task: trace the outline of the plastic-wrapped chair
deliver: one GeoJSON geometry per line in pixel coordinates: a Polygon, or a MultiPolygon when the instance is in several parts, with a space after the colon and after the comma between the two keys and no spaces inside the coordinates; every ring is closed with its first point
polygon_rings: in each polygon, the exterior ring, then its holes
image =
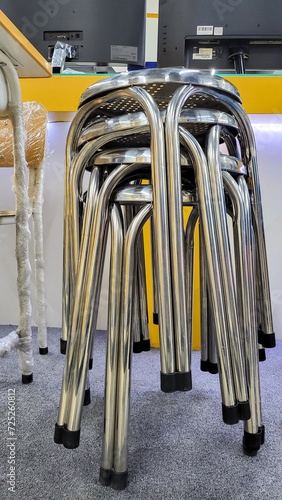
{"type": "MultiPolygon", "coordinates": [[[[43,164],[46,144],[47,122],[47,110],[42,104],[33,101],[23,103],[23,112],[26,136],[25,149],[25,153],[28,170],[28,183],[29,211],[32,216],[34,228],[34,256],[36,285],[37,315],[38,334],[39,354],[48,354],[47,341],[46,310],[44,281],[43,232],[42,210],[43,202],[44,173],[43,164]]],[[[14,165],[14,160],[12,139],[13,135],[12,122],[8,119],[0,121],[0,140],[1,144],[0,167],[8,167],[14,165]]],[[[2,222],[10,222],[15,216],[15,212],[1,212],[1,216],[2,222]]]]}
{"type": "Polygon", "coordinates": [[[17,347],[23,383],[28,383],[32,381],[33,357],[31,339],[30,269],[28,243],[30,235],[28,220],[30,211],[33,215],[34,223],[34,243],[37,290],[38,316],[38,338],[40,354],[48,354],[45,309],[43,255],[42,222],[43,172],[42,164],[45,148],[47,117],[47,111],[43,106],[37,103],[28,103],[22,104],[20,88],[17,74],[13,65],[5,55],[1,53],[2,62],[0,76],[1,92],[2,90],[0,131],[1,143],[0,167],[14,166],[14,187],[16,199],[16,212],[1,212],[1,223],[10,223],[14,218],[16,226],[16,252],[18,271],[18,289],[20,309],[19,327],[16,332],[12,332],[0,341],[0,356],[6,356],[13,347],[17,347]],[[28,179],[27,164],[29,165],[29,184],[28,179]]]}

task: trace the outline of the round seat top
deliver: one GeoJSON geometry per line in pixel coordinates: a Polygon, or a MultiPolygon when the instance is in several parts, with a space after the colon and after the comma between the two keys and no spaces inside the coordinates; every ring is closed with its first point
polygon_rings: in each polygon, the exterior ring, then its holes
{"type": "Polygon", "coordinates": [[[196,86],[207,87],[214,90],[228,95],[237,101],[241,103],[240,93],[235,86],[223,78],[208,72],[204,72],[182,68],[150,68],[152,69],[138,70],[124,73],[120,73],[96,82],[85,90],[81,96],[79,106],[80,107],[87,102],[97,97],[113,91],[132,86],[142,86],[155,97],[161,97],[165,99],[171,97],[175,89],[181,85],[190,84],[196,86]]]}

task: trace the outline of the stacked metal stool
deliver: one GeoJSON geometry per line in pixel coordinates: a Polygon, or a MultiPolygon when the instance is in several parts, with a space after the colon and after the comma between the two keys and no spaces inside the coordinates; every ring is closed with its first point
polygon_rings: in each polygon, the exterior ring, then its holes
{"type": "Polygon", "coordinates": [[[158,69],[132,72],[111,77],[94,84],[82,94],[78,112],[71,125],[67,142],[66,159],[64,257],[63,328],[61,348],[66,354],[58,420],[55,429],[55,441],[71,449],[79,445],[81,415],[84,398],[98,307],[107,231],[111,223],[111,264],[109,290],[108,337],[105,390],[105,419],[100,482],[118,489],[126,488],[131,356],[136,309],[131,302],[135,293],[140,304],[139,311],[144,311],[144,286],[135,285],[143,272],[136,255],[142,254],[142,244],[138,239],[144,223],[151,216],[153,221],[153,254],[160,334],[161,389],[166,392],[191,390],[192,385],[191,366],[192,299],[193,277],[193,244],[195,224],[198,218],[200,222],[202,317],[202,367],[212,372],[218,367],[222,399],[223,421],[230,425],[244,419],[244,449],[247,454],[255,454],[265,439],[261,415],[258,361],[258,342],[264,347],[274,347],[275,341],[272,324],[268,276],[255,143],[250,123],[242,107],[239,94],[235,87],[221,78],[181,69],[158,69]],[[232,267],[227,212],[234,220],[235,277],[232,267]],[[184,204],[193,206],[184,237],[183,210],[184,204]],[[86,169],[90,172],[85,199],[83,179],[86,169]],[[227,152],[221,154],[219,148],[223,143],[227,152]],[[145,178],[150,185],[140,185],[145,178]]]}

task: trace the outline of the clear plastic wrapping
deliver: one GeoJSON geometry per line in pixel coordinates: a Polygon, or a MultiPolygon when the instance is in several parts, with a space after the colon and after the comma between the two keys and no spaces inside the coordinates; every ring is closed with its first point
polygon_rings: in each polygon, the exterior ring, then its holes
{"type": "MultiPolygon", "coordinates": [[[[24,122],[26,135],[25,140],[25,150],[26,160],[29,167],[38,167],[42,162],[44,157],[46,141],[47,119],[47,110],[42,104],[33,101],[23,103],[24,122]]],[[[10,119],[0,120],[0,167],[7,167],[15,165],[14,164],[13,131],[12,124],[10,119]]]]}
{"type": "MultiPolygon", "coordinates": [[[[27,172],[25,154],[25,134],[24,121],[22,109],[22,103],[9,106],[11,121],[11,126],[14,131],[15,138],[13,150],[15,161],[13,189],[16,196],[16,216],[17,236],[16,255],[18,272],[17,283],[18,290],[20,311],[19,326],[16,333],[18,337],[19,341],[16,346],[18,351],[19,364],[24,374],[28,374],[32,373],[33,362],[32,349],[31,324],[30,285],[30,276],[31,272],[28,251],[28,246],[30,235],[28,220],[28,210],[29,204],[27,184],[27,172]]],[[[17,340],[13,332],[2,340],[3,345],[6,341],[11,347],[11,340],[17,340]]]]}
{"type": "Polygon", "coordinates": [[[34,244],[34,254],[35,270],[36,284],[37,306],[38,343],[40,348],[47,348],[47,336],[46,313],[45,286],[44,268],[43,247],[43,219],[42,215],[43,197],[44,173],[43,165],[38,168],[33,168],[29,170],[29,198],[33,216],[34,244]]]}
{"type": "Polygon", "coordinates": [[[72,45],[57,41],[55,45],[52,60],[52,64],[53,72],[58,73],[62,71],[63,71],[66,58],[68,57],[70,59],[75,59],[76,53],[76,48],[72,45]]]}
{"type": "Polygon", "coordinates": [[[44,280],[42,211],[43,197],[43,161],[46,147],[47,111],[45,107],[37,102],[28,102],[10,106],[10,119],[0,121],[0,167],[14,166],[13,189],[16,196],[16,219],[17,229],[16,252],[18,271],[18,276],[17,280],[20,311],[19,327],[16,333],[18,340],[17,345],[10,340],[17,340],[13,332],[3,340],[0,347],[7,356],[8,349],[17,346],[20,367],[25,375],[32,372],[33,363],[31,329],[30,278],[31,269],[29,260],[28,245],[30,234],[28,221],[30,208],[33,214],[34,226],[35,270],[37,285],[38,317],[38,340],[40,347],[46,348],[47,344],[46,315],[44,280]],[[16,130],[15,143],[13,139],[13,130],[16,130]],[[29,168],[29,183],[27,177],[27,164],[29,168]]]}
{"type": "Polygon", "coordinates": [[[0,357],[6,357],[11,351],[14,348],[19,344],[19,337],[16,331],[12,331],[5,337],[1,339],[0,340],[0,357]]]}
{"type": "Polygon", "coordinates": [[[29,205],[25,151],[25,135],[24,120],[22,110],[22,103],[14,105],[10,105],[10,113],[12,126],[15,133],[14,150],[15,165],[14,172],[14,183],[13,187],[16,197],[16,224],[17,228],[16,249],[16,255],[18,272],[17,283],[19,302],[20,315],[17,333],[20,340],[17,347],[20,367],[25,375],[32,373],[33,362],[32,347],[31,324],[30,282],[31,271],[29,259],[29,250],[28,246],[30,235],[28,220],[28,211],[29,205]]]}

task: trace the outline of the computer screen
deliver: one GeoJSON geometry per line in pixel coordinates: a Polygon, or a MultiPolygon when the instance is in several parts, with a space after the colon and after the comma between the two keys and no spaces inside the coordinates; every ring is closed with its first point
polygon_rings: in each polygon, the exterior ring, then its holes
{"type": "Polygon", "coordinates": [[[282,70],[282,2],[278,0],[159,0],[158,67],[166,67],[181,66],[192,69],[209,70],[215,70],[219,72],[235,72],[239,73],[248,72],[282,70]]]}
{"type": "Polygon", "coordinates": [[[145,37],[146,15],[146,0],[12,0],[0,0],[0,8],[49,62],[52,58],[55,43],[59,41],[75,46],[75,62],[80,63],[91,63],[99,65],[106,65],[110,63],[130,64],[144,67],[145,61],[145,37]]]}

